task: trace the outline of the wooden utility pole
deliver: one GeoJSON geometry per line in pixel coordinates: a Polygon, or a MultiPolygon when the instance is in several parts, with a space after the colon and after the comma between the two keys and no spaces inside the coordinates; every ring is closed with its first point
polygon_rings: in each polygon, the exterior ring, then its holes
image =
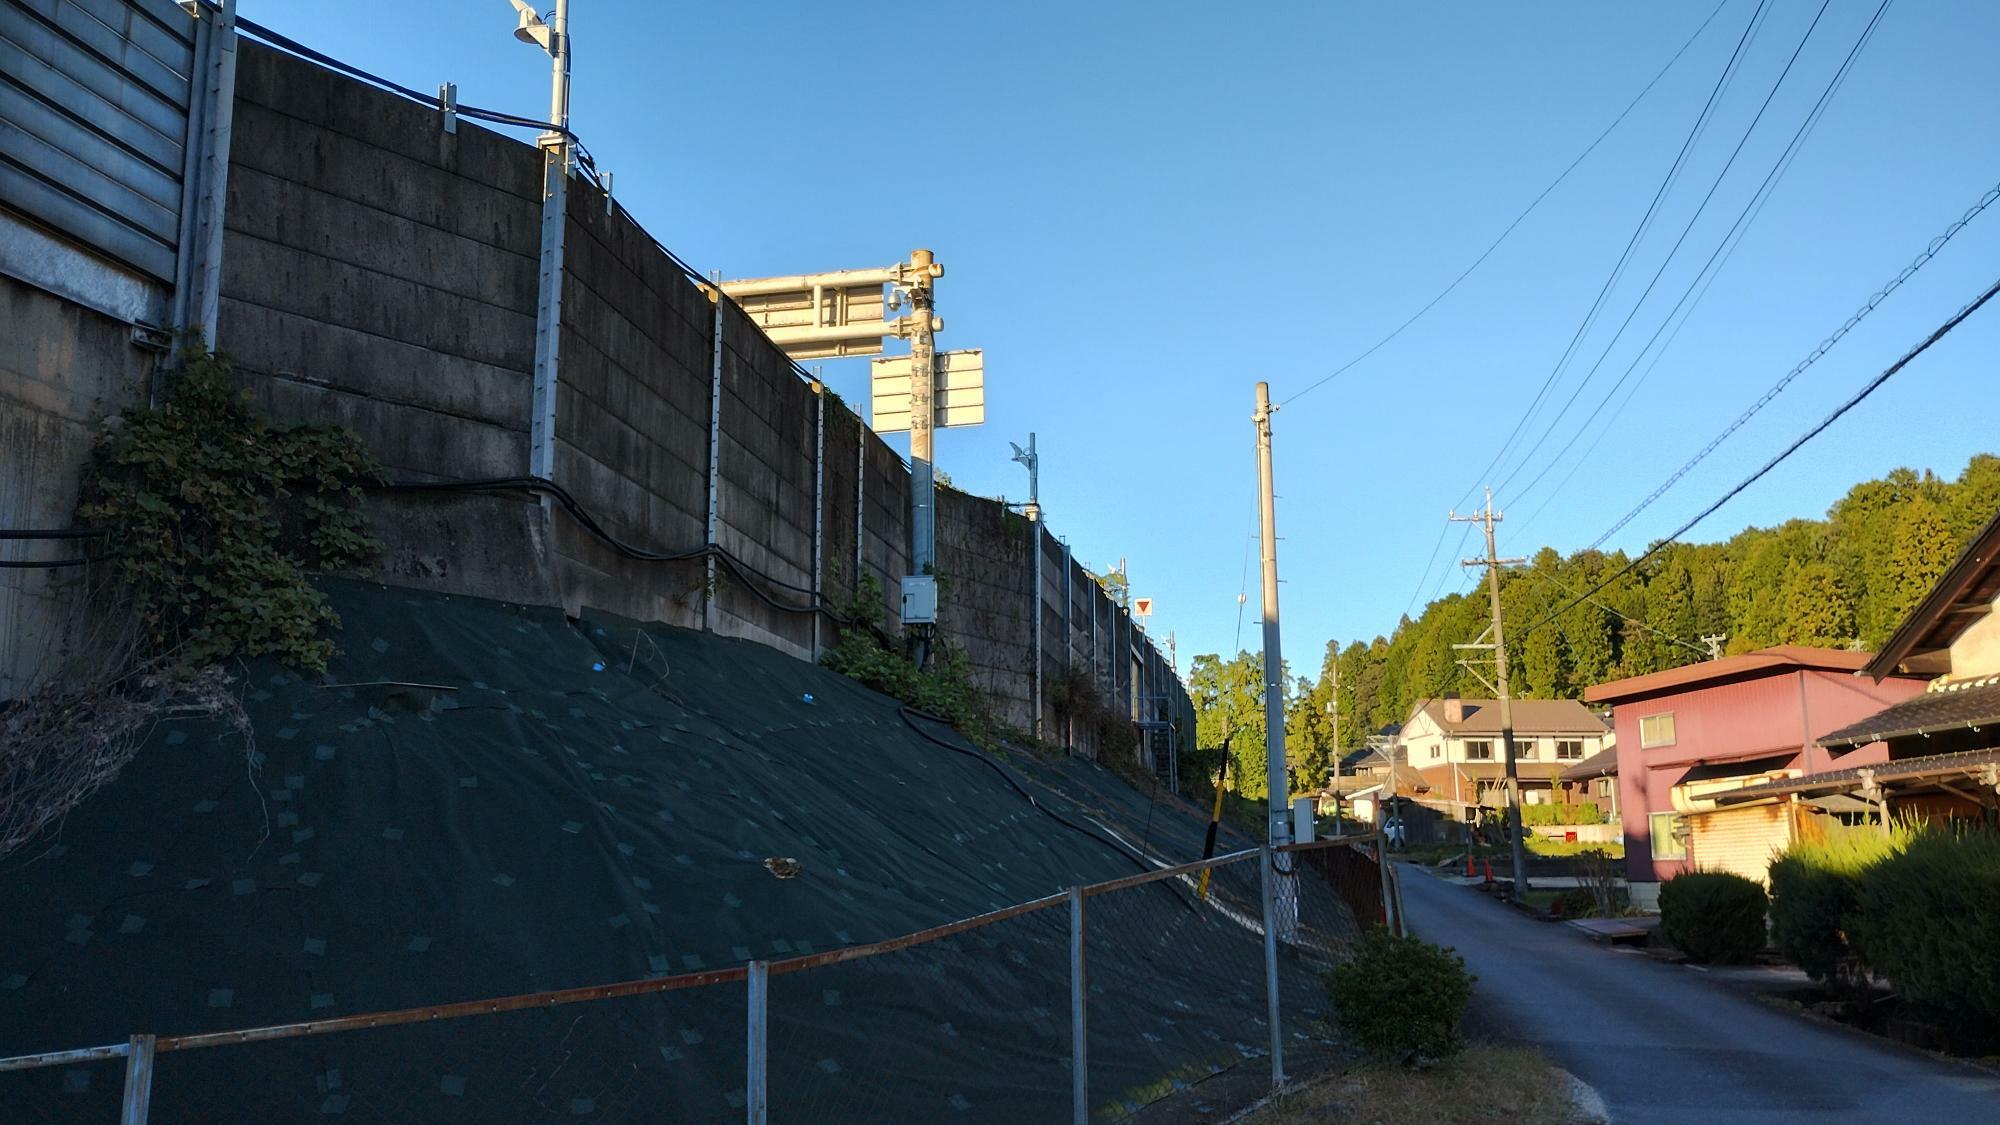
{"type": "Polygon", "coordinates": [[[1464,517],[1451,513],[1449,517],[1452,522],[1475,522],[1484,525],[1485,557],[1462,560],[1462,566],[1484,566],[1488,581],[1491,616],[1491,643],[1453,646],[1470,649],[1489,648],[1493,651],[1495,679],[1493,686],[1498,699],[1507,799],[1507,824],[1516,899],[1528,888],[1517,766],[1499,581],[1500,567],[1526,561],[1519,557],[1501,559],[1496,553],[1495,525],[1504,518],[1493,510],[1491,488],[1487,488],[1484,510],[1464,517]]]}

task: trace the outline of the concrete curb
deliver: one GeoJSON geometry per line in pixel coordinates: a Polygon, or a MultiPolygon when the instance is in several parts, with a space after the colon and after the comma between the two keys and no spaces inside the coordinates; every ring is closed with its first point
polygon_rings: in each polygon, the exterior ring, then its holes
{"type": "Polygon", "coordinates": [[[1575,1111],[1572,1120],[1597,1125],[1608,1125],[1611,1119],[1606,1102],[1596,1090],[1572,1073],[1560,1067],[1554,1067],[1569,1086],[1571,1100],[1575,1111]]]}

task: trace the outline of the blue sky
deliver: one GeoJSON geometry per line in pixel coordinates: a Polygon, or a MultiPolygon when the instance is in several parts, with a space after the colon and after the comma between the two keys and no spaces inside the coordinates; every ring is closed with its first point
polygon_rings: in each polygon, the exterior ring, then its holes
{"type": "MultiPolygon", "coordinates": [[[[1454,278],[1613,118],[1707,17],[1715,4],[1150,4],[865,6],[816,4],[695,5],[574,0],[574,123],[636,216],[694,266],[738,277],[886,264],[923,245],[943,262],[940,347],[987,350],[987,425],[939,434],[938,463],[962,488],[1019,499],[1027,485],[1006,444],[1038,431],[1049,525],[1096,566],[1129,557],[1135,592],[1156,598],[1155,632],[1175,631],[1181,658],[1234,646],[1243,589],[1242,644],[1257,644],[1252,384],[1266,378],[1283,401],[1380,339],[1454,278]]],[[[1453,529],[1424,581],[1447,511],[1481,483],[1501,483],[1503,553],[1587,545],[1801,358],[1999,179],[2000,4],[1894,2],[1806,142],[1663,355],[1643,354],[1629,406],[1612,405],[1534,490],[1522,490],[1634,359],[1752,194],[1876,10],[1876,0],[1833,0],[1712,200],[1615,347],[1611,335],[1661,265],[1816,14],[1818,0],[1773,0],[1654,224],[1554,392],[1559,403],[1604,354],[1569,414],[1538,444],[1548,414],[1530,426],[1489,482],[1478,478],[1576,331],[1756,9],[1757,0],[1726,0],[1711,24],[1625,120],[1458,289],[1393,342],[1276,415],[1285,648],[1296,671],[1315,669],[1325,641],[1386,634],[1407,606],[1460,587],[1453,529]]],[[[1999,449],[2000,306],[1990,306],[1690,536],[1698,541],[1823,510],[1852,483],[1904,464],[1954,475],[1973,452],[1999,449]]],[[[1641,550],[1745,475],[1992,282],[2000,264],[2000,205],[1994,206],[1748,425],[1608,545],[1641,550]]],[[[528,114],[547,110],[544,57],[514,41],[504,0],[382,7],[241,0],[241,13],[336,56],[420,89],[455,80],[464,102],[528,114]]],[[[865,400],[866,360],[827,365],[828,382],[855,402],[865,400]]]]}

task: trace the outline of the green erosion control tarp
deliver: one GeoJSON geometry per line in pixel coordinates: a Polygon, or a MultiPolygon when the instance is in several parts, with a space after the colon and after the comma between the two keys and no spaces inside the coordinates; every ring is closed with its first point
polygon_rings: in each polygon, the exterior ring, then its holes
{"type": "MultiPolygon", "coordinates": [[[[121,1042],[133,1032],[181,1035],[713,969],[886,938],[1139,870],[1132,857],[1035,809],[991,766],[919,735],[890,699],[751,642],[354,582],[329,581],[344,653],[322,683],[258,661],[242,672],[257,743],[254,769],[238,740],[195,723],[163,722],[125,774],[73,813],[60,833],[0,863],[0,1055],[121,1042]],[[776,857],[798,862],[788,879],[766,867],[776,857]]],[[[744,1099],[744,987],[737,984],[413,1026],[160,1055],[154,1121],[437,1120],[739,1120],[744,1099]]],[[[1068,911],[1054,909],[888,956],[773,978],[770,1040],[775,1120],[1047,1120],[1065,1115],[1069,1096],[1068,911]]],[[[1220,876],[1209,902],[1172,883],[1091,900],[1092,1099],[1113,1116],[1207,1073],[1257,1057],[1266,1039],[1253,863],[1220,876]]],[[[123,1064],[115,1061],[0,1075],[8,1120],[115,1121],[123,1064]]],[[[1095,766],[1039,765],[1025,787],[1053,811],[1084,824],[1091,808],[1122,801],[1121,837],[1142,794],[1104,789],[1095,766]]],[[[1311,963],[1289,956],[1283,982],[1296,1035],[1316,1026],[1322,992],[1311,963]]],[[[1191,859],[1201,827],[1184,809],[1161,815],[1155,850],[1191,859]]]]}

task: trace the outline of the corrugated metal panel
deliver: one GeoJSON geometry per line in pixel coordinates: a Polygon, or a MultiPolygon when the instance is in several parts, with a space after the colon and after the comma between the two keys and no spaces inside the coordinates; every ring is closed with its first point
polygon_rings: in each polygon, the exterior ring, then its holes
{"type": "Polygon", "coordinates": [[[1760,882],[1766,882],[1770,860],[1790,842],[1789,805],[1770,804],[1695,815],[1691,819],[1690,861],[1696,869],[1729,871],[1760,882]]]}
{"type": "Polygon", "coordinates": [[[195,28],[193,18],[168,0],[0,0],[0,202],[77,242],[171,285],[174,280],[195,28]]]}

